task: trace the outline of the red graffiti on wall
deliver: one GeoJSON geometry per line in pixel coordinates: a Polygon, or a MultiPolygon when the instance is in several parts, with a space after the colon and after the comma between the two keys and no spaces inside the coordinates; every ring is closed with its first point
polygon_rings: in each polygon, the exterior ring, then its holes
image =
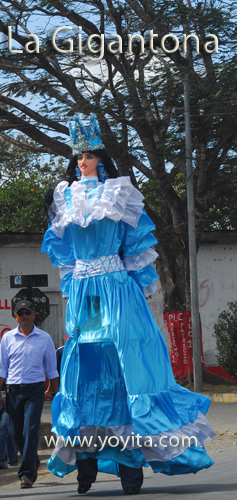
{"type": "MultiPolygon", "coordinates": [[[[202,281],[199,286],[199,307],[201,308],[206,306],[210,297],[210,292],[211,294],[209,283],[209,279],[206,279],[202,281]]],[[[159,315],[162,315],[163,313],[163,298],[162,291],[161,287],[158,291],[158,293],[160,296],[159,311],[159,315]]]]}
{"type": "Polygon", "coordinates": [[[207,280],[202,281],[200,285],[199,286],[199,306],[200,308],[205,306],[207,303],[209,299],[210,295],[210,288],[208,283],[209,281],[209,279],[205,279],[207,280]],[[202,297],[202,301],[201,299],[202,297]]]}

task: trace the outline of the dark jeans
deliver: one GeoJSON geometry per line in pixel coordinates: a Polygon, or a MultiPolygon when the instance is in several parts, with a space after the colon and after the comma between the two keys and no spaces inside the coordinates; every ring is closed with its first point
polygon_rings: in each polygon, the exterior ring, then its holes
{"type": "MultiPolygon", "coordinates": [[[[143,472],[142,468],[133,468],[126,466],[122,464],[119,464],[119,469],[122,487],[125,490],[130,487],[135,487],[140,488],[143,482],[143,472]]],[[[88,484],[92,483],[96,481],[97,471],[98,471],[97,464],[97,460],[93,458],[91,458],[84,460],[78,460],[77,462],[78,472],[77,479],[80,484],[88,484]]]]}
{"type": "Polygon", "coordinates": [[[18,460],[16,447],[14,441],[12,433],[12,429],[10,424],[10,420],[9,416],[5,410],[1,414],[0,433],[0,465],[3,465],[6,458],[10,465],[16,464],[18,460]]]}
{"type": "Polygon", "coordinates": [[[14,438],[22,457],[22,461],[21,466],[18,472],[18,477],[20,478],[25,475],[32,480],[34,479],[39,460],[37,453],[39,437],[40,420],[44,402],[44,382],[38,383],[20,385],[10,385],[7,389],[7,411],[13,423],[14,431],[14,438]]]}

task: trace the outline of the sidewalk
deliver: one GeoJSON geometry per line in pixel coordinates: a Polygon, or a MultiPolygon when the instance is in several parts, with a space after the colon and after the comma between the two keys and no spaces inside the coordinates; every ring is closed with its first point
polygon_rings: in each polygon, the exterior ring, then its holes
{"type": "MultiPolygon", "coordinates": [[[[225,435],[230,436],[235,434],[237,438],[237,417],[236,419],[237,411],[237,394],[233,394],[233,402],[224,403],[224,402],[212,402],[208,412],[207,417],[211,425],[217,434],[221,435],[225,435]]],[[[46,401],[44,407],[41,420],[40,443],[41,449],[46,448],[45,440],[43,436],[50,434],[51,426],[51,411],[50,409],[51,403],[46,401]]],[[[225,394],[219,393],[218,396],[222,396],[223,400],[225,394]]],[[[215,395],[216,393],[211,394],[211,399],[213,399],[213,394],[215,395]]],[[[230,394],[226,394],[226,395],[230,396],[230,394]]]]}

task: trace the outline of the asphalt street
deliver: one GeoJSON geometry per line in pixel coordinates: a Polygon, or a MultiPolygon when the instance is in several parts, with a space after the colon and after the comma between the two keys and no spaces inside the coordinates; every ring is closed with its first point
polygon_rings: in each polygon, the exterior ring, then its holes
{"type": "MultiPolygon", "coordinates": [[[[132,495],[127,498],[143,500],[152,499],[162,500],[217,500],[235,500],[237,496],[237,407],[236,403],[225,404],[213,403],[208,414],[209,421],[218,434],[217,438],[206,445],[206,449],[215,462],[211,468],[201,471],[195,475],[167,476],[160,474],[154,474],[150,468],[145,469],[145,477],[142,489],[139,495],[132,495]]],[[[45,500],[55,500],[79,498],[105,498],[124,497],[119,478],[104,474],[99,474],[96,482],[86,495],[78,495],[77,490],[76,472],[70,474],[62,479],[47,473],[46,462],[50,450],[44,450],[41,457],[42,463],[37,481],[32,489],[26,490],[21,490],[17,481],[10,484],[1,486],[0,498],[9,499],[26,499],[31,500],[39,498],[45,500]]],[[[45,405],[43,420],[48,423],[50,414],[50,404],[45,405]]]]}
{"type": "MultiPolygon", "coordinates": [[[[215,464],[210,469],[201,471],[196,475],[179,476],[169,477],[159,474],[153,474],[150,469],[145,471],[145,478],[143,486],[139,495],[132,495],[128,497],[132,500],[136,499],[143,500],[151,499],[164,500],[201,500],[231,500],[236,499],[237,495],[236,454],[236,445],[221,453],[217,450],[211,455],[215,460],[215,464]]],[[[18,482],[13,485],[9,485],[7,489],[1,489],[1,498],[12,500],[26,498],[30,500],[39,498],[45,500],[58,500],[67,498],[70,499],[82,497],[112,499],[116,497],[124,497],[121,487],[119,479],[114,477],[99,473],[97,482],[93,485],[91,490],[85,495],[77,495],[76,473],[73,473],[63,479],[48,475],[37,481],[32,490],[20,490],[18,482]]]]}

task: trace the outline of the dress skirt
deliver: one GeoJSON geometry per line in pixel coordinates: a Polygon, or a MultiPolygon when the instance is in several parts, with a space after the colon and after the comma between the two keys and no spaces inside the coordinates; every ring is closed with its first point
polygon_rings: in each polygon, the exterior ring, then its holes
{"type": "Polygon", "coordinates": [[[63,436],[48,464],[49,470],[58,475],[63,475],[76,467],[75,461],[93,457],[99,459],[99,470],[113,472],[118,470],[118,462],[135,468],[150,464],[154,472],[173,474],[196,472],[200,469],[212,465],[213,461],[206,453],[203,443],[214,437],[214,433],[205,417],[210,401],[208,397],[191,392],[177,384],[173,375],[167,350],[163,337],[151,313],[144,296],[134,280],[125,271],[109,273],[80,280],[75,279],[71,280],[66,320],[66,327],[70,335],[65,344],[61,368],[60,392],[55,397],[52,406],[53,426],[52,430],[59,436],[63,436]]]}

